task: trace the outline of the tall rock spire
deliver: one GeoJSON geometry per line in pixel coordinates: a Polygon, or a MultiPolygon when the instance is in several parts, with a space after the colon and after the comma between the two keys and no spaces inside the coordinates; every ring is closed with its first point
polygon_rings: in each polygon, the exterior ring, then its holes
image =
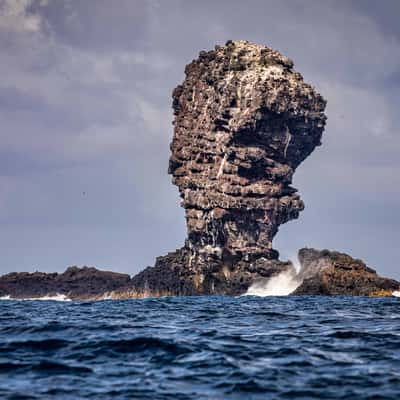
{"type": "Polygon", "coordinates": [[[133,288],[130,297],[173,295],[223,294],[244,294],[253,283],[265,280],[284,271],[294,277],[295,270],[291,262],[283,262],[278,259],[278,253],[271,245],[280,225],[298,216],[304,205],[291,183],[295,169],[320,143],[326,120],[324,112],[326,102],[294,69],[292,60],[269,48],[244,41],[229,41],[223,46],[216,46],[214,50],[200,52],[199,57],[186,66],[184,82],[173,91],[174,129],[169,168],[173,183],[179,188],[182,206],[185,210],[188,234],[184,247],[157,259],[155,266],[147,268],[132,279],[133,288]]]}
{"type": "Polygon", "coordinates": [[[273,259],[278,257],[278,253],[272,249],[272,241],[280,225],[297,217],[304,206],[296,190],[290,186],[295,169],[320,143],[326,119],[324,112],[326,102],[293,68],[293,62],[278,52],[266,47],[243,41],[228,41],[225,46],[216,46],[214,50],[200,53],[199,57],[186,67],[186,79],[173,91],[174,131],[169,168],[174,184],[178,186],[186,216],[188,235],[186,246],[197,256],[220,258],[241,258],[249,260],[261,257],[273,259]]]}

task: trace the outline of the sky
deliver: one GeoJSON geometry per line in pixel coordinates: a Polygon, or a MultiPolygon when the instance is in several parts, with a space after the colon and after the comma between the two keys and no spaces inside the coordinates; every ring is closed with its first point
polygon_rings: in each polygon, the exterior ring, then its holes
{"type": "Polygon", "coordinates": [[[300,247],[326,248],[345,252],[363,260],[383,275],[400,278],[399,256],[400,220],[400,28],[400,2],[396,0],[270,0],[148,0],[0,0],[0,147],[0,274],[15,271],[63,271],[68,265],[86,265],[133,274],[153,263],[157,257],[182,246],[186,234],[184,211],[179,205],[179,196],[167,173],[172,127],[171,92],[184,79],[184,67],[202,50],[208,50],[229,40],[246,40],[272,47],[294,60],[295,68],[328,100],[326,112],[328,120],[321,145],[297,170],[293,180],[306,206],[299,219],[281,226],[273,244],[283,259],[295,259],[300,247]]]}

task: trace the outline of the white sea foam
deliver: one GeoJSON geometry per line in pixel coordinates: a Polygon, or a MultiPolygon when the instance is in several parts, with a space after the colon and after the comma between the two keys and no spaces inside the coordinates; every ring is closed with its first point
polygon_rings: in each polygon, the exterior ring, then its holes
{"type": "Polygon", "coordinates": [[[396,291],[395,291],[391,294],[396,297],[400,297],[400,290],[396,291]]]}
{"type": "Polygon", "coordinates": [[[96,300],[113,300],[114,298],[112,294],[112,292],[107,292],[105,293],[99,298],[96,300]]]}
{"type": "Polygon", "coordinates": [[[10,296],[9,295],[7,296],[0,297],[0,300],[10,300],[29,301],[43,300],[60,301],[72,301],[68,297],[62,294],[57,293],[56,295],[46,296],[34,298],[13,298],[10,296]]]}
{"type": "Polygon", "coordinates": [[[278,275],[271,278],[267,281],[261,281],[253,283],[248,289],[245,295],[260,296],[285,296],[291,294],[301,283],[292,273],[288,272],[283,272],[278,275]]]}

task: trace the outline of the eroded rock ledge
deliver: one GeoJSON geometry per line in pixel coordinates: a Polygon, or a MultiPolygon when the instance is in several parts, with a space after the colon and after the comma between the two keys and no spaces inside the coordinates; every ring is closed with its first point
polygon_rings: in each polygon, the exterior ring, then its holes
{"type": "Polygon", "coordinates": [[[304,248],[299,251],[298,257],[302,268],[297,275],[291,263],[284,263],[259,259],[253,264],[241,262],[229,275],[218,268],[203,269],[203,283],[195,284],[200,275],[183,267],[187,259],[183,249],[158,258],[156,266],[148,268],[132,278],[128,275],[98,270],[92,267],[70,267],[63,273],[12,273],[0,277],[0,298],[8,297],[12,299],[60,297],[73,300],[122,299],[184,295],[188,296],[213,294],[238,295],[245,293],[252,283],[267,283],[268,279],[284,272],[297,282],[298,286],[292,295],[321,295],[390,296],[394,294],[400,295],[400,282],[380,276],[363,262],[346,254],[333,251],[304,248]]]}
{"type": "Polygon", "coordinates": [[[304,248],[299,251],[298,257],[301,265],[301,269],[298,275],[298,279],[302,282],[293,294],[298,295],[343,295],[366,296],[389,296],[400,289],[400,283],[396,280],[385,278],[377,274],[375,270],[367,266],[362,260],[354,259],[349,255],[335,251],[323,250],[321,251],[313,249],[304,248]]]}
{"type": "Polygon", "coordinates": [[[56,297],[61,295],[73,300],[82,300],[99,299],[104,298],[105,294],[130,284],[131,279],[128,274],[124,274],[99,270],[93,267],[83,267],[71,266],[63,273],[48,273],[36,272],[32,273],[22,272],[18,273],[16,272],[7,274],[0,277],[0,298],[9,297],[15,299],[25,299],[49,297],[56,297]]]}

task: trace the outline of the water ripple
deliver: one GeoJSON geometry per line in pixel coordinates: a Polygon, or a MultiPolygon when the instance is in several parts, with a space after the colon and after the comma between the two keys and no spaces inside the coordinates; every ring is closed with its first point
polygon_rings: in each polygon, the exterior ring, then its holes
{"type": "Polygon", "coordinates": [[[276,399],[400,399],[400,299],[381,299],[338,297],[233,298],[216,296],[209,297],[145,299],[141,300],[60,303],[51,301],[0,301],[0,399],[106,399],[276,399]]]}

